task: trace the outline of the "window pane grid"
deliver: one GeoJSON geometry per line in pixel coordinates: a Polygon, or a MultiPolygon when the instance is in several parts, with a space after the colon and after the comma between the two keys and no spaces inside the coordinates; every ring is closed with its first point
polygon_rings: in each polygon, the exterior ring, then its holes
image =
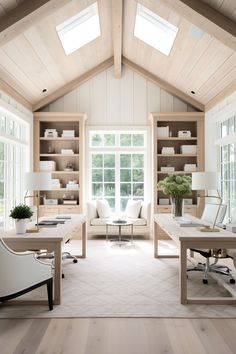
{"type": "MultiPolygon", "coordinates": [[[[221,147],[221,188],[223,203],[227,204],[228,208],[227,214],[229,218],[232,217],[236,210],[236,161],[235,163],[236,157],[236,143],[231,143],[225,145],[221,147]]],[[[221,123],[221,137],[223,138],[227,136],[236,132],[236,116],[233,116],[221,123]]]]}
{"type": "Polygon", "coordinates": [[[102,198],[107,199],[113,211],[119,212],[125,209],[128,199],[144,199],[144,188],[145,178],[144,174],[145,152],[144,146],[146,141],[144,132],[102,132],[94,131],[90,133],[91,179],[91,193],[92,199],[98,199],[102,198]],[[115,144],[116,149],[111,150],[111,144],[107,143],[107,139],[115,144]],[[97,144],[100,144],[101,151],[93,151],[97,144]],[[106,141],[106,145],[105,147],[104,141],[106,141]]]}

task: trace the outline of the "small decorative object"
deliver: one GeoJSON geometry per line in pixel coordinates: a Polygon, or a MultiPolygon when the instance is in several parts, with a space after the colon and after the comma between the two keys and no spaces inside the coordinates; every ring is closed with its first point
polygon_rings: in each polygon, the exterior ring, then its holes
{"type": "Polygon", "coordinates": [[[48,154],[53,154],[55,150],[54,149],[52,146],[49,146],[48,149],[48,154]]]}
{"type": "Polygon", "coordinates": [[[172,210],[174,218],[175,217],[182,217],[183,215],[183,207],[184,205],[183,200],[184,196],[187,196],[192,194],[191,185],[191,176],[185,175],[181,173],[172,173],[169,175],[164,179],[158,182],[157,187],[163,190],[163,193],[170,196],[171,198],[172,210]]]}
{"type": "Polygon", "coordinates": [[[33,213],[30,207],[24,204],[19,204],[21,205],[16,206],[10,211],[10,215],[8,215],[14,219],[15,219],[15,223],[16,233],[18,234],[22,234],[26,233],[26,226],[33,214],[33,213]]]}
{"type": "Polygon", "coordinates": [[[69,162],[68,162],[65,168],[64,167],[64,171],[73,171],[74,169],[74,164],[69,162]]]}
{"type": "Polygon", "coordinates": [[[44,137],[49,138],[54,138],[58,137],[58,133],[56,129],[45,129],[44,136],[44,137]]]}

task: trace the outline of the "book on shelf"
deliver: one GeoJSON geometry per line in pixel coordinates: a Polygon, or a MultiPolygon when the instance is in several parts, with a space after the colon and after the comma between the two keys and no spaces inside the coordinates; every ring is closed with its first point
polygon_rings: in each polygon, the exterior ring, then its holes
{"type": "Polygon", "coordinates": [[[77,205],[77,200],[65,199],[63,201],[64,206],[65,205],[77,205]]]}

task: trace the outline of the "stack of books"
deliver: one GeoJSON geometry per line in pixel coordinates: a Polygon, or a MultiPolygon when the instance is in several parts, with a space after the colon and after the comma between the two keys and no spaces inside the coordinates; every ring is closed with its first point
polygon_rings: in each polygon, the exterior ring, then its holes
{"type": "Polygon", "coordinates": [[[63,130],[62,133],[62,137],[67,137],[72,138],[70,137],[75,137],[75,131],[73,130],[63,130]]]}
{"type": "Polygon", "coordinates": [[[61,154],[66,155],[70,155],[74,154],[74,153],[73,149],[61,149],[61,154]]]}
{"type": "Polygon", "coordinates": [[[75,199],[63,199],[63,204],[66,205],[77,205],[77,200],[75,199]]]}
{"type": "Polygon", "coordinates": [[[66,188],[69,189],[74,189],[72,190],[77,189],[79,188],[79,184],[75,181],[70,181],[66,184],[66,188]]]}

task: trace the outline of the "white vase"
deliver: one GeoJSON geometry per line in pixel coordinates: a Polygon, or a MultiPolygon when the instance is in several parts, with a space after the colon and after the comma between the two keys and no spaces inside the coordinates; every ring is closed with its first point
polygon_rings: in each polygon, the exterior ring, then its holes
{"type": "Polygon", "coordinates": [[[18,234],[22,234],[26,233],[27,223],[28,225],[29,219],[16,219],[15,221],[15,225],[16,233],[18,234]]]}

